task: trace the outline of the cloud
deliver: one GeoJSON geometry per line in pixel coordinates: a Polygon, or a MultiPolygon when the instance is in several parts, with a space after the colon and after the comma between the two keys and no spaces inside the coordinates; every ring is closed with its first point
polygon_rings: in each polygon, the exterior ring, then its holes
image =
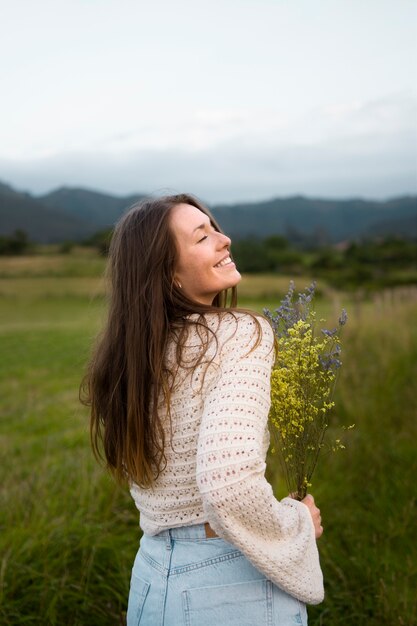
{"type": "Polygon", "coordinates": [[[417,193],[416,99],[407,94],[398,94],[367,103],[351,102],[330,105],[310,111],[306,117],[292,120],[278,112],[268,112],[255,118],[246,110],[199,110],[193,119],[175,128],[148,128],[148,135],[136,131],[109,137],[94,149],[59,154],[40,159],[22,161],[0,160],[0,178],[22,188],[41,193],[61,185],[84,186],[119,194],[187,190],[202,196],[208,202],[228,202],[302,193],[316,196],[384,198],[407,193],[417,193]]]}

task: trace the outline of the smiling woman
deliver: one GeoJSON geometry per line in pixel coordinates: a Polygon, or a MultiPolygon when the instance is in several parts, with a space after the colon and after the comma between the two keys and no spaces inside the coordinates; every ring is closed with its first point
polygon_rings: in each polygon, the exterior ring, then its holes
{"type": "Polygon", "coordinates": [[[231,240],[218,230],[214,226],[208,215],[204,215],[198,208],[189,204],[180,204],[173,208],[170,225],[175,236],[178,248],[178,259],[175,276],[178,285],[190,299],[210,306],[217,294],[234,286],[242,279],[230,255],[231,240]]]}
{"type": "Polygon", "coordinates": [[[91,430],[93,449],[120,481],[126,481],[139,512],[143,535],[132,572],[127,619],[128,626],[180,626],[206,626],[214,624],[272,626],[307,623],[306,603],[319,603],[323,597],[323,584],[316,542],[322,531],[320,513],[310,495],[301,503],[289,497],[277,501],[265,476],[265,458],[269,443],[267,420],[270,403],[270,375],[275,356],[273,331],[264,317],[236,309],[236,287],[241,277],[231,257],[230,243],[208,210],[195,197],[183,194],[143,201],[124,216],[115,229],[109,254],[110,304],[107,324],[97,344],[84,383],[84,401],[91,405],[91,430]],[[226,306],[229,290],[232,294],[231,307],[226,306]]]}

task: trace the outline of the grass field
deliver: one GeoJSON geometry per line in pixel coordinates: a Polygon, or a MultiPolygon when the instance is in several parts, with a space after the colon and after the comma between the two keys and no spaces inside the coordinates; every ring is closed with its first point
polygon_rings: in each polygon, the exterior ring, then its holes
{"type": "MultiPolygon", "coordinates": [[[[102,259],[77,252],[43,259],[2,259],[0,263],[0,391],[1,397],[0,624],[113,626],[123,624],[131,566],[140,537],[137,513],[128,493],[116,487],[92,458],[88,439],[88,415],[78,402],[78,386],[92,341],[104,316],[102,259]]],[[[348,308],[349,320],[344,337],[344,356],[332,428],[355,422],[355,429],[345,434],[346,450],[322,458],[311,488],[321,509],[326,531],[319,543],[326,585],[326,600],[321,606],[309,608],[310,624],[334,626],[411,626],[417,623],[417,548],[414,539],[416,520],[417,431],[415,382],[417,378],[417,295],[412,289],[383,292],[368,301],[333,291],[318,283],[322,296],[317,305],[330,323],[336,319],[341,306],[348,308]]],[[[277,304],[289,285],[287,277],[253,276],[242,282],[242,305],[259,309],[277,304]]],[[[278,497],[286,496],[274,456],[269,457],[268,476],[278,497]]],[[[297,278],[297,286],[302,289],[308,282],[297,278]]]]}

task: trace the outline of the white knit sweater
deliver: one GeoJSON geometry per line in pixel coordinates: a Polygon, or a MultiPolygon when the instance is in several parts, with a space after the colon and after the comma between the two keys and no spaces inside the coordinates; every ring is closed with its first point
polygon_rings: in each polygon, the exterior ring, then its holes
{"type": "MultiPolygon", "coordinates": [[[[262,330],[260,343],[256,346],[256,323],[249,314],[239,313],[222,315],[212,314],[206,316],[207,324],[215,333],[218,343],[211,337],[206,357],[195,370],[182,367],[177,371],[176,384],[171,401],[172,440],[170,425],[166,419],[166,452],[167,465],[152,489],[143,489],[135,484],[131,484],[131,494],[140,513],[140,524],[144,533],[154,535],[165,529],[208,521],[217,534],[238,548],[258,570],[282,589],[304,602],[315,605],[324,598],[323,582],[313,524],[308,508],[302,503],[288,497],[278,501],[265,477],[265,459],[269,444],[267,420],[270,403],[270,375],[274,357],[272,329],[266,320],[258,317],[262,330]],[[214,356],[213,363],[206,364],[214,356]]],[[[188,337],[185,356],[192,362],[201,351],[201,340],[194,326],[188,337]]],[[[167,351],[167,364],[173,368],[175,361],[175,343],[173,339],[167,351]]]]}

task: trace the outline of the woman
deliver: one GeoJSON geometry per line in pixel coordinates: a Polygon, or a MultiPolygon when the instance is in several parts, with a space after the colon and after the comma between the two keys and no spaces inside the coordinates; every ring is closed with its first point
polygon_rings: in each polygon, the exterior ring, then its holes
{"type": "Polygon", "coordinates": [[[230,239],[224,235],[208,210],[192,196],[184,194],[143,201],[121,219],[112,238],[109,261],[111,292],[108,322],[94,353],[86,380],[91,411],[92,446],[98,456],[103,449],[107,466],[119,480],[129,480],[131,493],[138,509],[143,535],[132,572],[127,619],[128,626],[282,625],[307,623],[305,603],[319,603],[323,597],[323,585],[316,542],[322,531],[320,513],[310,495],[301,503],[289,497],[277,502],[264,475],[269,438],[267,425],[270,373],[274,358],[274,338],[269,324],[261,316],[236,309],[236,286],[241,278],[230,255],[230,239]],[[232,308],[226,308],[229,289],[232,308]]]}

